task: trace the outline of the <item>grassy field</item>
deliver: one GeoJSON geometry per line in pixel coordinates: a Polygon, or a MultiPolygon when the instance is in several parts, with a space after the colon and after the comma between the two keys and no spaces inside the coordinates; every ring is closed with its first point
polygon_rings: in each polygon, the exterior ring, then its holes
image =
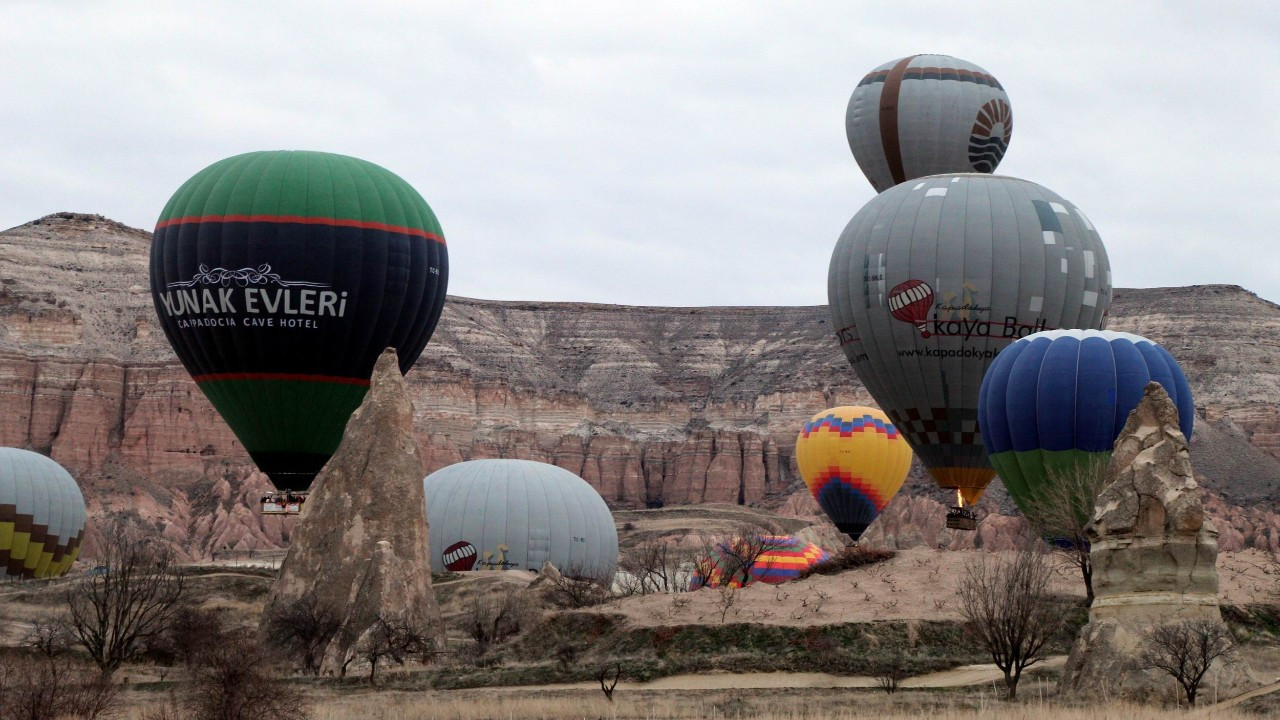
{"type": "MultiPolygon", "coordinates": [[[[1191,711],[1120,704],[1086,707],[1061,707],[1038,695],[1034,683],[1025,687],[1026,700],[1010,703],[994,699],[992,690],[957,692],[900,692],[892,696],[877,691],[805,690],[698,693],[653,691],[618,693],[611,704],[598,692],[558,693],[507,690],[491,692],[458,691],[409,693],[367,691],[343,696],[315,697],[312,709],[313,720],[676,720],[752,718],[758,720],[847,720],[870,718],[886,720],[929,718],[939,720],[1161,720],[1165,718],[1214,718],[1220,720],[1252,720],[1258,717],[1234,709],[1217,711],[1208,708],[1191,711]]],[[[146,720],[142,706],[137,706],[122,718],[129,720],[146,720]]]]}

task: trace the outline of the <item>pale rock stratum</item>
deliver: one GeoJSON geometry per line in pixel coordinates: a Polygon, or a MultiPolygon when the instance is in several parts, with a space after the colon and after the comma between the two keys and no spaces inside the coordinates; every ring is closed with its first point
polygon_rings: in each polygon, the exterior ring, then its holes
{"type": "MultiPolygon", "coordinates": [[[[833,341],[825,306],[664,308],[541,302],[498,302],[452,297],[431,342],[408,376],[424,473],[458,460],[509,456],[551,462],[585,477],[614,509],[717,501],[776,507],[804,490],[794,467],[794,440],[801,423],[820,409],[845,404],[874,404],[833,341]]],[[[259,516],[252,507],[268,483],[174,357],[156,324],[146,276],[150,234],[95,215],[59,213],[0,233],[0,445],[30,448],[50,455],[80,479],[91,514],[84,553],[91,558],[97,540],[94,516],[132,514],[194,558],[222,550],[279,547],[291,538],[292,521],[259,516]]],[[[1198,481],[1210,492],[1205,504],[1220,529],[1222,549],[1280,546],[1280,307],[1233,285],[1115,291],[1110,328],[1141,333],[1165,345],[1180,361],[1194,388],[1199,415],[1192,444],[1198,481]]],[[[985,516],[977,534],[944,529],[943,500],[917,466],[900,495],[865,539],[893,546],[1004,547],[1024,530],[996,482],[980,509],[985,516]]],[[[798,498],[792,509],[816,514],[798,498]]]]}

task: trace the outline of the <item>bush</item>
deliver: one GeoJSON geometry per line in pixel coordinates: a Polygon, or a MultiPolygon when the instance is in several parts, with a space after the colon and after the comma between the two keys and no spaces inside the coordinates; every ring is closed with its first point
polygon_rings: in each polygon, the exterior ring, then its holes
{"type": "Polygon", "coordinates": [[[225,635],[222,641],[208,645],[197,657],[191,671],[191,681],[181,705],[188,712],[184,717],[194,720],[307,720],[305,696],[296,685],[274,679],[275,660],[251,634],[225,635]]]}
{"type": "Polygon", "coordinates": [[[64,658],[33,658],[17,660],[8,659],[0,661],[0,717],[24,720],[52,720],[69,717],[91,719],[107,715],[120,689],[107,675],[64,658]]]}
{"type": "Polygon", "coordinates": [[[866,566],[873,565],[890,560],[896,556],[896,551],[866,548],[856,546],[846,548],[827,559],[812,566],[800,575],[801,579],[816,575],[832,575],[866,566]]]}

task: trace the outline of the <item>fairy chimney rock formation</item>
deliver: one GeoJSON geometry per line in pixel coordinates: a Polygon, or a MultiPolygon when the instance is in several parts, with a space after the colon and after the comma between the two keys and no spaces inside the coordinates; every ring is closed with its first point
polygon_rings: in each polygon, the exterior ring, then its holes
{"type": "Polygon", "coordinates": [[[377,360],[367,396],[350,418],[339,448],[317,478],[302,513],[289,550],[264,610],[264,625],[276,610],[313,596],[319,608],[341,619],[341,628],[324,653],[323,671],[337,670],[381,619],[415,628],[439,642],[443,636],[440,612],[432,589],[421,460],[413,432],[413,409],[394,349],[387,348],[377,360]]]}
{"type": "MultiPolygon", "coordinates": [[[[1113,455],[1086,534],[1089,538],[1095,596],[1087,622],[1073,646],[1059,686],[1064,693],[1143,701],[1168,696],[1170,677],[1158,671],[1141,669],[1139,657],[1152,630],[1161,624],[1201,620],[1222,622],[1218,603],[1217,532],[1205,513],[1192,471],[1187,440],[1180,432],[1176,407],[1160,384],[1151,381],[1114,445],[1113,455]]],[[[1216,683],[1219,692],[1234,692],[1253,683],[1246,664],[1233,652],[1217,660],[1205,683],[1216,683]]]]}

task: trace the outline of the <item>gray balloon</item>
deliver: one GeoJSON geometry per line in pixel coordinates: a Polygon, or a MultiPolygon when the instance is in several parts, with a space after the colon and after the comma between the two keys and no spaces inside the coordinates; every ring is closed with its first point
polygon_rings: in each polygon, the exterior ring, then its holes
{"type": "Polygon", "coordinates": [[[86,522],[86,507],[81,491],[69,473],[52,459],[31,451],[13,448],[0,448],[0,579],[57,577],[66,573],[78,556],[86,522]]]}
{"type": "Polygon", "coordinates": [[[980,66],[946,55],[915,55],[886,63],[869,72],[859,83],[849,101],[846,116],[846,133],[855,159],[877,192],[915,178],[942,173],[993,172],[1007,149],[1012,133],[1012,114],[1008,96],[998,81],[980,66]]]}
{"type": "Polygon", "coordinates": [[[833,253],[828,277],[829,309],[841,347],[873,397],[907,439],[941,487],[961,489],[966,502],[974,503],[994,474],[984,452],[977,420],[978,396],[984,373],[998,352],[1014,340],[1037,331],[1061,328],[1096,329],[1103,327],[1112,296],[1111,274],[1104,246],[1093,225],[1077,207],[1041,185],[1019,179],[981,174],[936,175],[895,186],[869,201],[846,226],[833,253]]]}
{"type": "Polygon", "coordinates": [[[567,470],[549,464],[527,460],[487,459],[457,463],[432,473],[424,479],[433,572],[493,569],[519,569],[540,570],[548,560],[563,574],[611,581],[617,568],[618,538],[612,515],[600,495],[587,482],[567,470]]]}

